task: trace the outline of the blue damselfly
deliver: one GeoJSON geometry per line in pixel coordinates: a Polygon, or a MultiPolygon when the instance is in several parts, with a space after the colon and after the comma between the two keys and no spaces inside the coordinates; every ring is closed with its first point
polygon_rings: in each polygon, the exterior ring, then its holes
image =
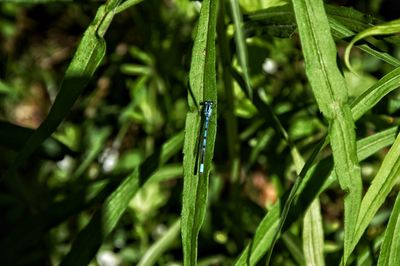
{"type": "Polygon", "coordinates": [[[198,161],[200,162],[199,167],[199,172],[202,176],[204,173],[204,169],[207,141],[209,123],[211,118],[212,113],[214,104],[212,101],[205,101],[200,104],[204,107],[202,109],[201,128],[198,148],[198,152],[196,158],[195,172],[193,173],[197,174],[197,169],[198,161]]]}

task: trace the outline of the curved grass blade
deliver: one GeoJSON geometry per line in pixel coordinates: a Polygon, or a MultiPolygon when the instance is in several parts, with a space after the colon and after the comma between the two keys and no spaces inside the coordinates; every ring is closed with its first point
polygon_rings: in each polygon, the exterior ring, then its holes
{"type": "Polygon", "coordinates": [[[114,10],[119,4],[120,0],[110,0],[105,4],[100,6],[93,21],[87,29],[67,70],[59,92],[47,117],[39,127],[28,139],[20,152],[7,172],[3,177],[10,188],[20,195],[26,200],[27,204],[31,204],[31,197],[22,182],[15,173],[18,167],[25,162],[56,129],[66,116],[100,64],[105,54],[106,46],[105,42],[103,38],[114,16],[114,10]]]}
{"type": "Polygon", "coordinates": [[[148,181],[150,176],[163,164],[180,150],[182,146],[184,134],[182,132],[172,138],[165,143],[160,151],[156,151],[153,155],[146,159],[132,174],[128,176],[106,200],[100,210],[96,212],[89,223],[78,235],[74,241],[69,252],[64,258],[60,265],[64,266],[67,265],[82,266],[87,265],[95,255],[102,242],[110,233],[114,228],[122,215],[128,206],[129,202],[143,184],[148,181]]]}
{"type": "Polygon", "coordinates": [[[99,31],[103,23],[108,24],[112,21],[105,21],[109,12],[104,5],[99,8],[93,21],[85,32],[83,37],[71,62],[66,72],[62,85],[48,116],[40,126],[28,140],[21,152],[16,159],[13,168],[17,167],[29,157],[45,139],[53,133],[65,117],[72,106],[77,99],[104,57],[106,45],[104,40],[99,31]]]}
{"type": "MultiPolygon", "coordinates": [[[[328,187],[336,178],[332,175],[324,185],[324,180],[328,178],[328,174],[332,166],[332,160],[326,159],[311,168],[305,166],[303,170],[307,172],[304,179],[301,182],[298,196],[296,196],[302,200],[295,200],[290,212],[289,211],[287,221],[282,221],[286,224],[290,224],[301,213],[300,209],[305,210],[312,200],[312,195],[316,195],[314,191],[322,191],[324,187],[328,187]],[[314,184],[320,188],[307,189],[308,180],[312,177],[314,172],[318,172],[320,176],[314,180],[314,184]],[[302,193],[301,191],[306,191],[306,193],[302,193]]],[[[396,69],[384,76],[381,80],[352,102],[352,112],[355,120],[359,119],[362,115],[372,108],[380,99],[398,87],[400,77],[398,73],[399,69],[396,69]]],[[[378,133],[360,141],[357,143],[358,155],[359,160],[362,160],[376,151],[373,147],[378,147],[378,149],[385,147],[393,143],[395,139],[395,135],[397,131],[397,127],[395,127],[379,133],[378,133]]],[[[272,240],[269,244],[264,246],[263,254],[254,256],[259,259],[270,247],[272,240]]],[[[234,75],[243,88],[244,86],[241,81],[240,76],[234,75]]],[[[259,229],[263,228],[263,224],[259,224],[259,229]]],[[[281,216],[280,218],[284,220],[287,218],[281,216]]],[[[240,261],[243,261],[243,252],[240,261]]],[[[309,164],[310,160],[306,162],[309,164]]]]}
{"type": "MultiPolygon", "coordinates": [[[[379,51],[373,48],[369,45],[365,43],[358,46],[360,49],[373,56],[380,59],[385,62],[396,67],[400,65],[400,60],[385,52],[379,51]]],[[[338,21],[335,18],[329,17],[329,20],[332,31],[333,36],[338,39],[345,39],[353,37],[355,33],[338,21]]]]}
{"type": "Polygon", "coordinates": [[[388,35],[398,33],[400,32],[400,19],[398,19],[383,24],[371,27],[360,32],[353,38],[346,48],[344,58],[345,63],[348,68],[353,72],[355,71],[351,68],[351,67],[349,59],[351,49],[357,41],[361,40],[368,37],[378,35],[388,35]]]}
{"type": "Polygon", "coordinates": [[[378,266],[383,266],[396,265],[400,260],[400,194],[398,194],[397,198],[390,217],[388,225],[385,232],[384,239],[381,249],[378,261],[378,266]]]}
{"type": "Polygon", "coordinates": [[[192,55],[192,61],[189,75],[190,89],[192,97],[189,97],[189,111],[186,117],[184,152],[184,182],[181,221],[181,228],[184,262],[185,265],[196,265],[197,261],[197,245],[198,234],[204,219],[206,209],[208,192],[208,181],[216,134],[216,111],[214,107],[212,114],[208,129],[207,144],[205,151],[204,174],[195,174],[197,144],[200,127],[200,117],[198,107],[202,101],[208,101],[217,102],[216,75],[215,39],[218,7],[218,0],[204,0],[202,5],[192,55]]]}

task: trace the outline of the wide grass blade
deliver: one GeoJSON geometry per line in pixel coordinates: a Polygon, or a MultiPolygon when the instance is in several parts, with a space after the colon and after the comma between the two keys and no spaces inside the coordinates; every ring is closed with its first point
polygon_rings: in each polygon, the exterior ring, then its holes
{"type": "Polygon", "coordinates": [[[97,211],[89,223],[78,235],[73,244],[69,253],[64,258],[60,265],[87,265],[91,260],[104,240],[114,228],[122,215],[125,211],[130,201],[139,189],[158,168],[182,148],[184,134],[180,133],[169,140],[164,144],[161,151],[157,151],[140,165],[140,167],[136,168],[132,174],[128,176],[106,200],[100,210],[97,211]]]}
{"type": "Polygon", "coordinates": [[[397,265],[400,260],[400,194],[398,194],[393,210],[392,210],[388,225],[386,229],[383,243],[381,249],[378,261],[378,266],[384,266],[397,265]]]}
{"type": "Polygon", "coordinates": [[[335,164],[334,168],[338,178],[341,188],[346,192],[345,203],[345,217],[344,254],[346,259],[350,254],[350,248],[355,230],[356,223],[361,201],[362,185],[361,173],[357,157],[354,123],[348,102],[347,87],[344,78],[341,74],[336,63],[337,54],[335,44],[331,35],[329,24],[322,1],[301,0],[292,2],[300,36],[305,63],[306,73],[318,105],[325,118],[329,121],[329,135],[335,164]]]}
{"type": "Polygon", "coordinates": [[[198,234],[204,219],[207,204],[208,190],[208,181],[216,134],[216,116],[217,112],[215,104],[217,103],[216,74],[215,41],[218,6],[218,0],[204,0],[202,4],[192,55],[192,61],[189,75],[190,89],[189,106],[190,110],[187,114],[186,118],[184,152],[184,181],[181,222],[181,227],[184,261],[184,265],[196,265],[197,261],[198,234]],[[198,170],[195,170],[197,157],[200,125],[201,117],[198,108],[202,101],[212,101],[215,103],[213,108],[211,120],[209,124],[205,157],[204,174],[200,174],[198,170]]]}
{"type": "MultiPolygon", "coordinates": [[[[363,94],[359,96],[356,100],[352,102],[352,109],[353,117],[357,120],[365,113],[371,109],[380,99],[398,87],[398,83],[399,75],[396,73],[400,70],[396,69],[386,75],[379,81],[371,87],[363,94]]],[[[362,144],[357,145],[360,150],[358,154],[359,160],[361,160],[370,155],[371,150],[368,148],[378,145],[378,147],[384,147],[393,143],[397,128],[392,128],[365,139],[365,141],[361,140],[362,144]]],[[[326,159],[319,163],[318,166],[309,167],[312,163],[313,159],[309,159],[303,169],[306,173],[300,176],[305,176],[304,180],[302,180],[299,187],[299,192],[303,191],[303,187],[307,187],[308,181],[311,177],[317,177],[317,173],[327,178],[333,163],[332,160],[326,159]]],[[[301,210],[305,211],[312,200],[312,195],[316,195],[312,188],[307,190],[307,193],[300,194],[299,200],[295,199],[293,204],[294,206],[288,214],[289,217],[287,222],[285,215],[282,214],[280,223],[289,224],[302,212],[301,210]]],[[[320,192],[323,190],[336,180],[336,175],[331,175],[328,180],[324,183],[325,179],[321,178],[317,178],[313,181],[318,188],[315,189],[320,192]]],[[[290,146],[290,141],[285,133],[277,122],[278,122],[272,112],[271,116],[266,116],[266,118],[275,118],[271,122],[275,125],[276,129],[281,133],[283,138],[287,140],[290,146]]],[[[271,113],[265,104],[256,96],[255,101],[256,105],[260,112],[265,113],[271,113]]],[[[243,89],[245,87],[243,79],[233,71],[234,76],[243,89]]],[[[267,245],[263,253],[271,247],[267,245]]],[[[290,202],[289,200],[285,203],[285,207],[290,202]]],[[[329,142],[325,142],[322,146],[324,146],[329,142]]],[[[296,188],[292,188],[294,191],[296,188]]]]}
{"type": "MultiPolygon", "coordinates": [[[[327,178],[331,168],[332,161],[326,158],[317,165],[309,169],[305,166],[307,172],[306,176],[300,185],[298,197],[294,202],[290,212],[286,224],[290,224],[302,211],[304,211],[311,202],[314,196],[320,194],[313,193],[309,193],[316,190],[320,192],[330,184],[336,180],[335,175],[331,176],[324,185],[324,180],[327,178]],[[308,185],[308,181],[316,172],[319,173],[318,177],[314,182],[317,187],[307,189],[308,185]],[[320,176],[324,176],[323,172],[326,172],[325,179],[320,176]]],[[[363,95],[359,96],[352,104],[352,112],[355,120],[359,119],[362,115],[372,108],[380,99],[398,87],[398,69],[395,69],[382,78],[379,82],[366,91],[363,95]]],[[[374,147],[378,147],[379,149],[393,143],[397,128],[392,128],[388,130],[366,139],[361,141],[358,146],[359,152],[358,154],[360,161],[371,154],[371,152],[375,152],[374,147]]],[[[265,245],[262,254],[253,254],[253,252],[247,252],[249,257],[261,257],[271,246],[265,245]]],[[[238,265],[241,265],[239,261],[243,261],[244,252],[238,261],[238,265]]],[[[258,228],[259,229],[263,228],[263,224],[260,224],[258,228]]],[[[392,62],[394,65],[398,64],[396,60],[392,62]]],[[[262,220],[271,223],[274,221],[262,220]]],[[[260,231],[258,229],[255,238],[260,231]]]]}

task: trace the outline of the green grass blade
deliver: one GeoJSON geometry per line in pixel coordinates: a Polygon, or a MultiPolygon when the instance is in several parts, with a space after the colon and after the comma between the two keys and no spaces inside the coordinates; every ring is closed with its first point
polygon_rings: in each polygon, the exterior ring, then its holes
{"type": "MultiPolygon", "coordinates": [[[[245,29],[250,35],[261,30],[261,34],[265,32],[274,36],[283,37],[289,37],[295,31],[296,26],[291,5],[286,5],[284,6],[274,7],[252,13],[246,16],[245,29]]],[[[354,36],[355,32],[353,31],[361,30],[369,26],[371,22],[375,22],[376,20],[365,14],[363,14],[350,8],[325,5],[327,8],[327,13],[333,36],[337,39],[341,39],[345,40],[354,36]],[[353,24],[354,20],[357,22],[353,24]]],[[[387,53],[379,51],[366,44],[362,44],[357,47],[371,55],[394,66],[400,66],[400,60],[387,53]]]]}
{"type": "Polygon", "coordinates": [[[237,54],[242,71],[246,86],[246,94],[248,98],[252,99],[252,91],[248,66],[248,56],[246,42],[242,26],[243,22],[242,21],[242,15],[240,9],[238,0],[229,0],[235,31],[235,39],[237,54]]]}
{"type": "MultiPolygon", "coordinates": [[[[352,112],[354,113],[353,117],[357,120],[366,112],[372,108],[382,97],[398,87],[397,79],[398,79],[397,68],[382,78],[378,83],[373,86],[365,93],[352,102],[352,112]]],[[[396,132],[397,128],[395,127],[372,136],[357,144],[359,149],[358,154],[359,159],[361,160],[369,156],[371,151],[370,146],[374,152],[374,147],[384,147],[394,142],[396,132]]],[[[305,180],[302,181],[301,184],[308,184],[306,182],[315,170],[316,169],[327,173],[326,177],[327,177],[331,167],[332,161],[325,160],[320,163],[321,167],[313,167],[312,169],[304,168],[307,172],[305,180]]],[[[311,188],[303,199],[299,201],[295,201],[294,205],[304,207],[301,209],[305,210],[310,202],[308,195],[314,195],[311,188]]],[[[332,175],[323,187],[326,187],[336,180],[336,176],[332,175]]],[[[244,83],[238,75],[234,75],[243,88],[245,86],[241,83],[244,83]]],[[[289,214],[289,222],[299,215],[296,210],[297,215],[289,214]]],[[[260,104],[260,109],[264,114],[267,108],[260,104]]],[[[317,184],[322,181],[321,186],[322,186],[323,181],[320,177],[314,181],[317,184]]],[[[278,125],[277,131],[282,133],[278,125]]],[[[285,217],[280,217],[284,220],[280,221],[284,223],[285,217]]],[[[299,209],[297,208],[292,208],[292,214],[294,209],[299,209]]],[[[283,137],[286,139],[285,134],[283,137]]],[[[299,189],[301,192],[302,188],[299,189]]]]}
{"type": "Polygon", "coordinates": [[[361,40],[368,37],[378,35],[384,35],[395,34],[399,32],[400,32],[400,19],[396,20],[394,20],[383,24],[371,27],[362,31],[355,36],[351,41],[346,48],[345,52],[344,59],[346,65],[350,70],[354,72],[351,67],[349,59],[351,49],[357,41],[361,40]]]}
{"type": "Polygon", "coordinates": [[[268,212],[267,214],[258,226],[252,241],[246,247],[239,258],[234,265],[254,265],[258,262],[268,249],[271,245],[274,239],[276,231],[278,228],[280,220],[279,218],[281,209],[279,200],[268,212]]]}
{"type": "MultiPolygon", "coordinates": [[[[290,224],[297,220],[300,215],[308,209],[312,201],[326,188],[331,184],[336,181],[334,174],[330,176],[333,165],[332,157],[328,157],[320,161],[316,164],[309,168],[305,166],[308,170],[301,182],[288,214],[283,231],[287,230],[290,224]]],[[[282,219],[281,211],[281,204],[279,200],[272,207],[258,226],[252,241],[245,249],[237,261],[235,265],[255,265],[259,260],[270,248],[278,226],[282,219]]],[[[385,147],[393,143],[396,137],[398,127],[393,127],[363,139],[357,142],[357,149],[363,156],[358,158],[362,160],[370,156],[385,147]]]]}
{"type": "Polygon", "coordinates": [[[352,108],[352,112],[354,120],[358,120],[360,117],[374,106],[385,96],[392,91],[396,89],[400,86],[400,67],[397,67],[383,77],[372,86],[366,90],[363,94],[356,98],[351,104],[352,108]]]}
{"type": "Polygon", "coordinates": [[[31,208],[35,208],[35,197],[23,180],[18,176],[16,171],[22,164],[26,162],[29,158],[56,129],[66,116],[92,76],[104,57],[106,46],[103,37],[112,19],[113,9],[117,4],[116,0],[112,0],[99,8],[94,19],[86,31],[67,70],[59,92],[47,116],[38,129],[34,131],[27,140],[9,168],[1,177],[10,190],[17,195],[31,208]]]}
{"type": "Polygon", "coordinates": [[[117,8],[116,6],[115,13],[119,13],[137,4],[138,4],[144,0],[125,0],[125,1],[121,3],[117,8]]]}
{"type": "Polygon", "coordinates": [[[197,245],[198,234],[204,219],[207,204],[208,188],[208,181],[216,134],[216,116],[217,112],[215,104],[213,110],[211,120],[209,124],[205,160],[205,165],[204,174],[200,175],[198,170],[195,176],[196,155],[199,138],[199,134],[201,117],[199,111],[196,107],[200,106],[201,102],[207,100],[217,103],[216,74],[215,40],[218,6],[218,0],[205,0],[202,4],[192,55],[192,59],[189,77],[191,94],[193,98],[189,97],[189,111],[186,118],[184,152],[184,181],[181,222],[181,229],[184,260],[184,265],[196,265],[197,257],[197,245]]]}
{"type": "Polygon", "coordinates": [[[67,69],[59,92],[50,110],[48,115],[39,127],[27,140],[8,170],[2,177],[9,188],[22,199],[33,209],[35,204],[35,197],[16,173],[19,166],[26,162],[29,158],[40,146],[57,128],[67,115],[100,64],[105,54],[106,49],[106,45],[103,38],[114,16],[114,9],[118,4],[120,0],[110,0],[105,4],[100,6],[93,21],[85,32],[83,37],[71,62],[67,69]]]}
{"type": "Polygon", "coordinates": [[[305,260],[302,249],[301,240],[300,238],[288,232],[287,232],[282,235],[282,241],[285,245],[287,249],[290,253],[296,263],[295,265],[301,266],[305,266],[305,260]]]}
{"type": "Polygon", "coordinates": [[[282,235],[282,241],[286,248],[289,252],[295,264],[294,265],[302,266],[306,266],[301,245],[301,238],[290,233],[291,232],[287,232],[282,235]]]}
{"type": "Polygon", "coordinates": [[[358,242],[374,216],[385,200],[389,193],[397,182],[400,174],[400,133],[383,161],[381,166],[366,193],[362,201],[360,211],[357,222],[357,227],[351,247],[351,252],[358,242]]]}
{"type": "Polygon", "coordinates": [[[372,16],[368,14],[363,13],[350,7],[339,6],[333,5],[329,5],[325,5],[325,9],[327,13],[329,18],[334,18],[342,24],[347,28],[352,31],[358,32],[363,30],[377,23],[378,23],[378,19],[377,19],[372,16]]]}
{"type": "Polygon", "coordinates": [[[360,161],[363,160],[368,157],[373,153],[377,151],[375,147],[385,147],[391,145],[395,141],[399,128],[396,126],[367,137],[358,141],[357,142],[357,155],[360,161]]]}
{"type": "Polygon", "coordinates": [[[87,265],[91,260],[104,240],[114,228],[122,215],[128,206],[129,202],[139,189],[160,166],[181,149],[184,135],[180,133],[169,140],[164,144],[160,152],[156,152],[142,163],[140,167],[136,168],[132,174],[126,178],[106,200],[101,209],[97,211],[89,223],[78,235],[73,244],[69,253],[64,258],[60,265],[87,265]]]}
{"type": "Polygon", "coordinates": [[[99,129],[94,129],[94,128],[90,131],[94,135],[90,136],[87,136],[87,146],[85,152],[82,156],[82,161],[72,175],[71,174],[70,180],[76,181],[90,166],[93,161],[97,158],[99,154],[103,149],[108,138],[111,133],[111,128],[106,127],[99,129]]]}
{"type": "MultiPolygon", "coordinates": [[[[367,44],[362,44],[358,46],[360,49],[373,56],[380,59],[385,62],[396,67],[400,65],[400,60],[387,53],[379,51],[373,48],[367,44]]],[[[333,36],[338,39],[342,39],[354,37],[355,33],[338,21],[334,18],[330,17],[329,20],[332,31],[333,36]]]]}
{"type": "Polygon", "coordinates": [[[320,203],[318,198],[316,198],[311,205],[305,214],[305,216],[303,219],[303,249],[306,265],[310,265],[321,266],[325,265],[323,252],[324,240],[324,235],[323,231],[322,218],[320,210],[320,203]]]}
{"type": "Polygon", "coordinates": [[[378,261],[378,266],[384,266],[397,265],[400,260],[400,194],[398,194],[393,210],[392,210],[388,225],[385,232],[384,239],[381,249],[378,261]]]}
{"type": "MultiPolygon", "coordinates": [[[[103,37],[108,27],[112,20],[114,13],[113,9],[117,6],[118,1],[112,0],[101,6],[99,8],[93,21],[85,32],[83,37],[71,62],[67,69],[59,92],[47,117],[35,132],[31,135],[18,155],[10,169],[11,173],[29,158],[41,144],[45,140],[54,132],[66,116],[100,64],[105,54],[106,45],[103,37]]],[[[13,175],[6,175],[10,177],[13,175]]]]}
{"type": "Polygon", "coordinates": [[[336,64],[336,49],[333,37],[329,35],[330,31],[328,20],[326,16],[322,1],[315,1],[305,0],[301,1],[293,1],[294,12],[298,26],[305,62],[306,73],[320,110],[329,122],[329,133],[335,166],[334,166],[341,188],[346,192],[345,203],[345,210],[344,263],[350,254],[350,248],[355,230],[356,223],[361,201],[362,185],[361,173],[357,157],[354,124],[350,107],[348,104],[347,87],[345,81],[336,64]]]}
{"type": "Polygon", "coordinates": [[[173,224],[161,238],[160,238],[150,247],[148,249],[137,265],[140,266],[149,266],[156,265],[156,263],[160,256],[175,242],[179,235],[180,229],[180,219],[176,220],[173,224]]]}

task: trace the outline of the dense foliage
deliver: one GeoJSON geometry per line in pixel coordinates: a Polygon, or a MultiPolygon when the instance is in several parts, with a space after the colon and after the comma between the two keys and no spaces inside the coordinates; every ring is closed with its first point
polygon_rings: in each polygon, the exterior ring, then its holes
{"type": "Polygon", "coordinates": [[[344,1],[300,0],[204,0],[200,2],[184,0],[157,1],[151,0],[63,1],[26,0],[0,3],[1,62],[0,67],[0,209],[0,261],[6,265],[254,265],[397,265],[400,257],[400,202],[397,184],[400,173],[400,137],[399,133],[400,95],[397,89],[400,83],[399,37],[400,21],[396,19],[396,3],[382,0],[353,1],[351,6],[344,1]]]}

